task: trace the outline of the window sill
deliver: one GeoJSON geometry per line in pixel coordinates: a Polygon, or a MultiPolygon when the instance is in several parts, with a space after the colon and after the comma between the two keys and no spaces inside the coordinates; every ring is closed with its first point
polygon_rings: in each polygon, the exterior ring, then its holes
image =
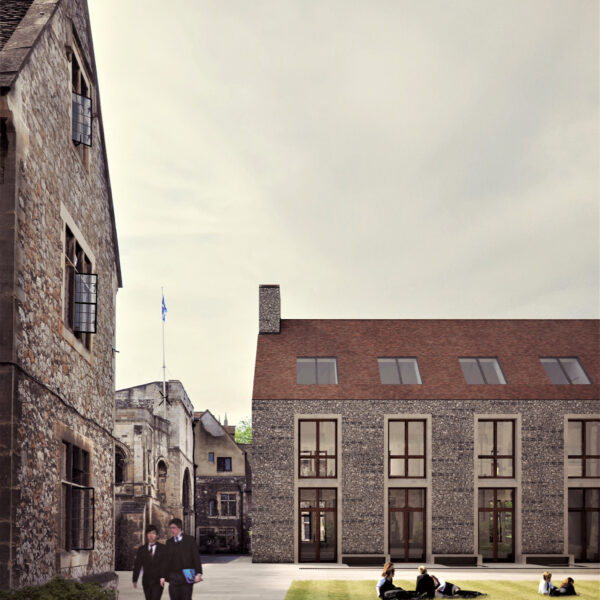
{"type": "Polygon", "coordinates": [[[65,569],[88,566],[88,564],[90,551],[72,551],[60,550],[60,568],[65,569]]]}
{"type": "MultiPolygon", "coordinates": [[[[91,364],[93,364],[93,358],[91,350],[88,350],[84,345],[68,328],[64,326],[64,323],[61,323],[62,334],[64,338],[71,347],[75,350],[86,360],[91,364]]],[[[92,348],[93,346],[93,339],[92,341],[92,348]]]]}

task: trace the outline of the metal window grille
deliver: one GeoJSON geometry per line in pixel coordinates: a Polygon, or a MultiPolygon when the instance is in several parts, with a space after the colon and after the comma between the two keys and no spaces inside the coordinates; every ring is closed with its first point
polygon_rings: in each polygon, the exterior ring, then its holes
{"type": "Polygon", "coordinates": [[[75,273],[75,297],[74,332],[96,333],[97,323],[97,274],[75,273]]]}
{"type": "Polygon", "coordinates": [[[83,144],[88,147],[92,147],[92,102],[90,98],[72,91],[72,140],[77,144],[83,144]]]}

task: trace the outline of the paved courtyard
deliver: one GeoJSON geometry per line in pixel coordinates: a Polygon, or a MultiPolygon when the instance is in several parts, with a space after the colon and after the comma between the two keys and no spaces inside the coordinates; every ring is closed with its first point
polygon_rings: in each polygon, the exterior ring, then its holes
{"type": "MultiPolygon", "coordinates": [[[[341,565],[253,564],[249,556],[218,556],[208,558],[204,566],[204,581],[194,587],[194,598],[203,598],[209,600],[283,600],[292,581],[304,579],[335,579],[358,580],[372,579],[375,584],[380,572],[379,567],[353,568],[341,565]]],[[[538,580],[545,567],[532,565],[504,565],[477,568],[455,568],[432,566],[431,571],[445,578],[456,580],[464,579],[477,580],[493,579],[498,580],[538,580]]],[[[563,568],[550,567],[554,580],[560,580],[569,575],[576,580],[597,580],[600,588],[600,565],[586,565],[585,567],[563,568]]],[[[119,600],[143,600],[143,592],[140,585],[137,591],[133,589],[131,581],[131,572],[119,572],[120,581],[119,592],[119,600]]],[[[395,571],[398,579],[416,579],[418,565],[404,565],[395,571]]],[[[166,589],[162,599],[168,600],[168,593],[166,589]]]]}

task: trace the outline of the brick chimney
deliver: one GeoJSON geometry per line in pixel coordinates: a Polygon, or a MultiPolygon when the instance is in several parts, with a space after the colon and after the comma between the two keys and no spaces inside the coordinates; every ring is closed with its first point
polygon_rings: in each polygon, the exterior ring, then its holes
{"type": "Polygon", "coordinates": [[[280,285],[259,285],[259,334],[276,334],[280,333],[281,306],[280,299],[280,285]]]}

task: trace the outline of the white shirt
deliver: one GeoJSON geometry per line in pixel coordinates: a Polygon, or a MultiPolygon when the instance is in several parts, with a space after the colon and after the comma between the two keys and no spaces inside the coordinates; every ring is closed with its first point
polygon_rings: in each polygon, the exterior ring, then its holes
{"type": "Polygon", "coordinates": [[[539,584],[538,593],[545,595],[549,595],[551,590],[555,587],[552,583],[547,581],[543,578],[542,578],[539,584]]]}

